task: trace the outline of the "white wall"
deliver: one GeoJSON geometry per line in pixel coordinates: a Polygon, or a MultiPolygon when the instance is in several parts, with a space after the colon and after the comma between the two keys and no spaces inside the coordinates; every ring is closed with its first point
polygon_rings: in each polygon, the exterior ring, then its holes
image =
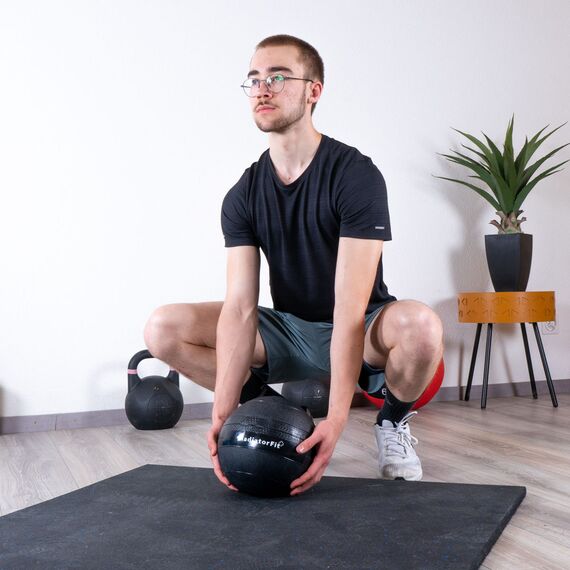
{"type": "MultiPolygon", "coordinates": [[[[223,299],[225,256],[218,209],[225,193],[266,147],[266,137],[255,128],[240,86],[256,41],[275,33],[295,34],[314,44],[326,61],[325,91],[314,117],[318,129],[371,155],[388,182],[394,241],[385,247],[385,277],[396,296],[419,298],[435,307],[446,323],[448,387],[465,381],[474,327],[457,324],[455,294],[462,290],[492,290],[484,256],[483,236],[494,213],[479,197],[431,176],[462,174],[435,153],[460,147],[451,126],[474,133],[484,130],[498,143],[514,111],[516,145],[550,122],[554,127],[570,118],[569,34],[570,3],[563,0],[408,1],[212,2],[149,1],[0,1],[0,265],[2,272],[0,311],[0,417],[121,408],[126,390],[126,365],[131,355],[143,347],[142,330],[151,309],[165,303],[223,299]]],[[[554,378],[570,378],[570,312],[568,212],[570,208],[570,172],[569,168],[542,183],[525,204],[526,232],[534,234],[535,248],[529,290],[556,289],[560,334],[544,338],[554,378]]],[[[520,381],[528,378],[517,328],[502,327],[495,335],[491,375],[494,382],[520,381]]],[[[210,401],[210,394],[189,382],[184,383],[185,402],[210,401]]],[[[545,143],[545,151],[570,140],[569,125],[545,143]]],[[[264,284],[261,302],[271,303],[264,284]]]]}

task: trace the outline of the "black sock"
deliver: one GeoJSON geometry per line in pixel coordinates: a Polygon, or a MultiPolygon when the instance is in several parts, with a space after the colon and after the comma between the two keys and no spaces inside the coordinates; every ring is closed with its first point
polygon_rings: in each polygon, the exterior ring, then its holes
{"type": "Polygon", "coordinates": [[[248,401],[261,396],[280,396],[280,394],[258,378],[253,373],[243,386],[240,397],[239,403],[242,404],[248,401]]]}
{"type": "Polygon", "coordinates": [[[400,422],[411,409],[415,402],[403,402],[397,399],[390,391],[386,385],[383,389],[385,389],[384,403],[377,416],[377,424],[382,426],[382,420],[387,420],[391,421],[394,427],[400,422]]]}

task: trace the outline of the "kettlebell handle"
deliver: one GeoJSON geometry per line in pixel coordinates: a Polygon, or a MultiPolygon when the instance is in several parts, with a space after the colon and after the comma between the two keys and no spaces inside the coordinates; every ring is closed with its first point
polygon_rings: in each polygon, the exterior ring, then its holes
{"type": "MultiPolygon", "coordinates": [[[[138,352],[130,359],[128,366],[128,390],[130,391],[142,380],[138,375],[137,369],[140,362],[146,359],[155,358],[147,349],[138,352]]],[[[175,385],[179,387],[179,373],[175,370],[171,369],[167,377],[168,380],[172,381],[175,385]]]]}

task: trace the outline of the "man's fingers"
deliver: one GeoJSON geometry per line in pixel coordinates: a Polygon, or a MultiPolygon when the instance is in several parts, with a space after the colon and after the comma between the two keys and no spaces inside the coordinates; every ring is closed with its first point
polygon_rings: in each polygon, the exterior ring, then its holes
{"type": "Polygon", "coordinates": [[[210,432],[208,432],[207,437],[207,442],[209,450],[211,455],[215,455],[217,446],[215,439],[213,437],[210,432]]]}
{"type": "Polygon", "coordinates": [[[216,476],[223,484],[227,486],[231,489],[237,491],[237,488],[234,487],[223,473],[219,460],[218,454],[217,443],[217,434],[210,430],[207,436],[211,459],[213,466],[214,472],[216,476]]]}
{"type": "Polygon", "coordinates": [[[311,436],[303,441],[297,446],[296,451],[299,453],[305,453],[307,452],[320,442],[322,438],[318,434],[314,433],[311,436]]]}
{"type": "Polygon", "coordinates": [[[313,478],[316,473],[317,472],[311,472],[311,470],[309,470],[299,478],[292,482],[290,488],[291,488],[293,492],[299,489],[308,482],[313,479],[313,478]]]}
{"type": "Polygon", "coordinates": [[[301,494],[306,491],[313,487],[317,482],[317,481],[313,482],[309,482],[302,486],[297,488],[292,491],[291,490],[290,496],[295,496],[301,494]]]}
{"type": "Polygon", "coordinates": [[[230,482],[225,475],[224,475],[219,462],[217,455],[212,455],[211,458],[213,464],[214,472],[218,479],[225,485],[229,487],[231,485],[230,482]]]}
{"type": "MultiPolygon", "coordinates": [[[[329,445],[321,445],[312,463],[307,471],[302,475],[291,483],[291,495],[295,495],[303,492],[307,490],[317,483],[322,478],[323,474],[331,459],[333,449],[329,449],[329,445]]],[[[305,445],[312,447],[324,439],[317,434],[313,434],[312,436],[300,444],[297,449],[301,448],[305,449],[305,445]]]]}
{"type": "Polygon", "coordinates": [[[318,483],[322,477],[326,466],[321,467],[315,474],[306,479],[303,477],[295,481],[292,485],[292,490],[290,495],[293,496],[300,494],[306,491],[318,483]],[[296,482],[295,488],[293,486],[296,482]]]}
{"type": "Polygon", "coordinates": [[[214,471],[219,480],[225,485],[229,488],[234,491],[238,491],[238,489],[230,483],[229,479],[225,476],[221,468],[217,454],[211,456],[212,462],[214,467],[214,471]]]}
{"type": "Polygon", "coordinates": [[[309,468],[302,476],[295,480],[291,484],[291,490],[297,490],[304,487],[310,481],[315,480],[309,487],[313,485],[320,480],[324,471],[328,465],[329,461],[321,458],[317,456],[309,468]]]}
{"type": "Polygon", "coordinates": [[[317,464],[316,460],[305,473],[300,477],[295,480],[291,483],[291,488],[295,488],[302,485],[311,479],[315,477],[318,473],[322,471],[326,468],[326,464],[319,462],[317,464]]]}

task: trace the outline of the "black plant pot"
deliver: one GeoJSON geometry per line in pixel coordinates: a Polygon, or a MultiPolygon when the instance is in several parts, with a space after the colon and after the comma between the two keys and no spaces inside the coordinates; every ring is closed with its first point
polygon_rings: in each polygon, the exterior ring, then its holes
{"type": "Polygon", "coordinates": [[[516,234],[497,234],[485,236],[485,246],[488,265],[494,289],[498,292],[511,291],[525,291],[529,279],[532,257],[532,251],[533,235],[518,233],[516,234]]]}

